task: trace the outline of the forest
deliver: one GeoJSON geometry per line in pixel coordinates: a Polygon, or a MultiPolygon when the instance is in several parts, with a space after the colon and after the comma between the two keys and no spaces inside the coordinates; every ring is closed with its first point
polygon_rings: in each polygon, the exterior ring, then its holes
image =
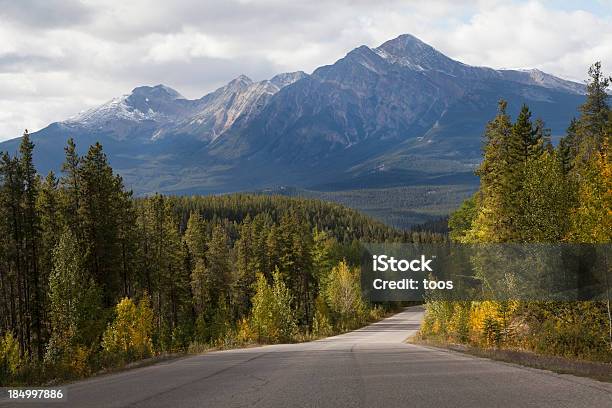
{"type": "MultiPolygon", "coordinates": [[[[610,244],[612,240],[612,166],[610,162],[610,136],[612,132],[612,116],[607,89],[612,79],[602,74],[600,62],[590,68],[585,101],[579,111],[579,116],[570,122],[566,134],[554,148],[549,133],[541,120],[533,121],[530,109],[524,105],[514,123],[506,112],[506,101],[500,101],[497,116],[486,125],[482,162],[477,172],[480,177],[480,188],[474,196],[467,200],[449,218],[450,239],[454,242],[469,244],[488,243],[559,243],[610,244]]],[[[612,362],[612,318],[609,288],[606,300],[574,302],[542,301],[455,301],[432,300],[427,303],[427,313],[420,335],[427,340],[468,344],[476,347],[524,350],[573,358],[612,362]]]]}
{"type": "Polygon", "coordinates": [[[235,347],[251,343],[268,343],[307,340],[348,330],[383,316],[388,305],[371,305],[363,300],[359,285],[360,242],[426,242],[444,240],[442,235],[423,231],[411,233],[397,230],[340,205],[310,199],[241,194],[201,197],[169,197],[158,195],[136,198],[125,188],[121,177],[114,173],[100,144],[92,145],[85,156],[78,156],[74,140],[68,140],[61,174],[38,175],[33,163],[34,144],[26,131],[17,155],[3,154],[0,158],[0,384],[31,384],[84,377],[106,369],[118,368],[132,361],[168,353],[197,352],[211,348],[235,347]]]}

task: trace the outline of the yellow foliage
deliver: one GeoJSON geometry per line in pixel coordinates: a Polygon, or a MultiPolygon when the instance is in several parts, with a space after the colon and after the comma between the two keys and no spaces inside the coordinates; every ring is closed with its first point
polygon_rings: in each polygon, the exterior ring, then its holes
{"type": "Polygon", "coordinates": [[[7,371],[7,374],[15,374],[21,365],[21,360],[19,354],[19,346],[16,338],[12,334],[10,331],[5,333],[4,337],[0,338],[0,374],[1,376],[3,371],[7,371]]]}
{"type": "Polygon", "coordinates": [[[102,345],[105,351],[111,353],[119,353],[131,358],[142,358],[152,354],[152,342],[151,337],[153,326],[153,313],[149,305],[149,301],[146,295],[136,306],[132,300],[126,297],[119,302],[116,307],[116,318],[108,327],[104,333],[102,345]]]}
{"type": "Polygon", "coordinates": [[[612,241],[612,165],[607,156],[605,147],[602,152],[597,153],[595,157],[586,164],[580,175],[580,179],[578,195],[579,206],[574,211],[571,217],[572,221],[572,230],[569,235],[570,240],[583,243],[608,243],[612,241]]]}
{"type": "Polygon", "coordinates": [[[248,319],[242,318],[238,324],[237,331],[237,335],[238,341],[246,343],[253,341],[258,337],[255,331],[254,331],[249,323],[248,319]]]}
{"type": "Polygon", "coordinates": [[[77,346],[73,351],[71,365],[71,367],[78,377],[84,377],[90,374],[90,370],[88,362],[90,354],[88,349],[82,346],[77,346]]]}

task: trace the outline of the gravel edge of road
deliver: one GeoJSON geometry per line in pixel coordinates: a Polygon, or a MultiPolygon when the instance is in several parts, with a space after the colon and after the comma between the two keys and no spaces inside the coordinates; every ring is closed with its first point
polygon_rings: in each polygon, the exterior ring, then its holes
{"type": "Polygon", "coordinates": [[[437,341],[428,341],[413,337],[406,340],[407,343],[418,345],[435,349],[464,354],[527,368],[549,371],[558,374],[565,374],[592,379],[601,382],[612,383],[612,364],[594,362],[570,359],[556,356],[549,356],[536,354],[531,352],[515,350],[495,349],[482,349],[459,344],[446,343],[437,341]]]}

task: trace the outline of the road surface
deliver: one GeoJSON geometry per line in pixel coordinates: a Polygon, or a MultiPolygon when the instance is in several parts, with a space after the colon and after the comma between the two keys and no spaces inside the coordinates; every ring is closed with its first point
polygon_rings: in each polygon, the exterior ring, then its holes
{"type": "MultiPolygon", "coordinates": [[[[174,408],[193,407],[418,407],[612,407],[612,384],[513,365],[442,350],[404,343],[418,328],[423,315],[422,307],[414,307],[374,324],[353,332],[310,343],[270,346],[208,353],[74,383],[66,387],[67,403],[47,403],[49,407],[170,407],[174,408]]],[[[14,407],[41,406],[45,404],[13,403],[14,407]]]]}

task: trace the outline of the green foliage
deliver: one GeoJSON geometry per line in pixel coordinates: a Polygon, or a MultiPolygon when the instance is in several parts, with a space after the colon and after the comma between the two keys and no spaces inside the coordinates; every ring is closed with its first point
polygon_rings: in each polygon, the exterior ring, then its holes
{"type": "Polygon", "coordinates": [[[318,337],[328,336],[333,333],[333,327],[331,321],[329,308],[322,297],[318,296],[315,302],[315,313],[313,323],[313,334],[318,337]]]}
{"type": "Polygon", "coordinates": [[[450,215],[448,222],[450,232],[449,235],[451,239],[456,242],[461,242],[464,240],[467,233],[471,228],[477,214],[477,196],[473,196],[463,202],[459,208],[450,215]]]}
{"type": "Polygon", "coordinates": [[[45,359],[48,363],[69,362],[76,347],[80,345],[88,345],[95,341],[99,332],[100,323],[95,317],[99,316],[101,295],[92,278],[87,275],[82,254],[74,236],[68,229],[61,236],[58,244],[53,253],[53,269],[50,276],[49,286],[50,290],[49,297],[50,302],[49,311],[52,329],[51,336],[46,352],[45,359]]]}
{"type": "Polygon", "coordinates": [[[191,257],[194,259],[205,259],[207,248],[207,241],[206,224],[198,212],[192,212],[187,223],[187,227],[183,238],[190,252],[191,257]]]}
{"type": "Polygon", "coordinates": [[[597,62],[590,67],[588,72],[590,79],[587,85],[587,97],[585,102],[580,109],[581,114],[577,126],[578,135],[577,150],[577,155],[574,159],[577,164],[584,163],[592,160],[594,155],[598,152],[610,136],[610,109],[608,103],[609,96],[607,89],[611,82],[612,78],[604,75],[601,70],[601,63],[597,62]]]}
{"type": "Polygon", "coordinates": [[[484,341],[486,345],[491,346],[500,346],[502,339],[502,335],[501,326],[498,320],[491,316],[487,316],[483,322],[483,326],[482,331],[484,341]]]}
{"type": "Polygon", "coordinates": [[[0,338],[0,384],[6,384],[8,378],[15,375],[18,371],[22,363],[19,353],[19,346],[17,340],[11,332],[6,332],[2,338],[0,338]]]}
{"type": "Polygon", "coordinates": [[[526,162],[524,172],[524,179],[521,185],[521,189],[516,193],[517,201],[517,217],[515,225],[517,239],[522,241],[545,242],[557,242],[563,239],[568,229],[567,221],[570,208],[574,200],[570,181],[564,175],[562,164],[554,153],[544,152],[540,156],[531,158],[526,162]]]}
{"type": "Polygon", "coordinates": [[[336,324],[343,330],[348,330],[353,328],[360,324],[363,320],[366,307],[361,295],[360,280],[360,270],[357,268],[350,268],[345,261],[341,261],[338,265],[333,268],[330,272],[322,292],[335,320],[336,324]]]}
{"type": "Polygon", "coordinates": [[[593,359],[603,361],[612,361],[609,351],[608,338],[602,328],[607,327],[605,306],[600,302],[573,302],[569,303],[547,302],[529,304],[525,309],[529,325],[528,347],[542,354],[555,354],[567,357],[575,357],[583,359],[593,359]]]}
{"type": "Polygon", "coordinates": [[[572,241],[587,243],[608,243],[612,241],[612,165],[607,156],[607,145],[600,152],[595,153],[594,157],[582,166],[579,171],[580,181],[577,194],[578,206],[571,211],[571,228],[568,236],[572,241]]]}
{"type": "Polygon", "coordinates": [[[266,279],[262,274],[257,274],[256,291],[252,301],[253,306],[251,320],[251,325],[259,340],[273,343],[290,341],[297,332],[297,326],[294,312],[291,307],[293,297],[283,281],[279,272],[275,271],[273,274],[273,286],[269,285],[266,279]]]}
{"type": "MultiPolygon", "coordinates": [[[[333,191],[316,191],[284,187],[265,194],[298,197],[322,200],[326,202],[334,202],[356,210],[386,224],[402,230],[413,231],[415,226],[446,216],[470,196],[475,192],[472,184],[463,185],[409,185],[396,187],[333,191]]],[[[432,161],[423,160],[418,164],[411,162],[422,170],[424,166],[430,166],[433,171],[438,172],[445,171],[440,160],[432,161]]],[[[437,232],[445,232],[427,229],[421,231],[419,239],[430,239],[437,232]]],[[[454,169],[448,169],[450,173],[454,169]]]]}

